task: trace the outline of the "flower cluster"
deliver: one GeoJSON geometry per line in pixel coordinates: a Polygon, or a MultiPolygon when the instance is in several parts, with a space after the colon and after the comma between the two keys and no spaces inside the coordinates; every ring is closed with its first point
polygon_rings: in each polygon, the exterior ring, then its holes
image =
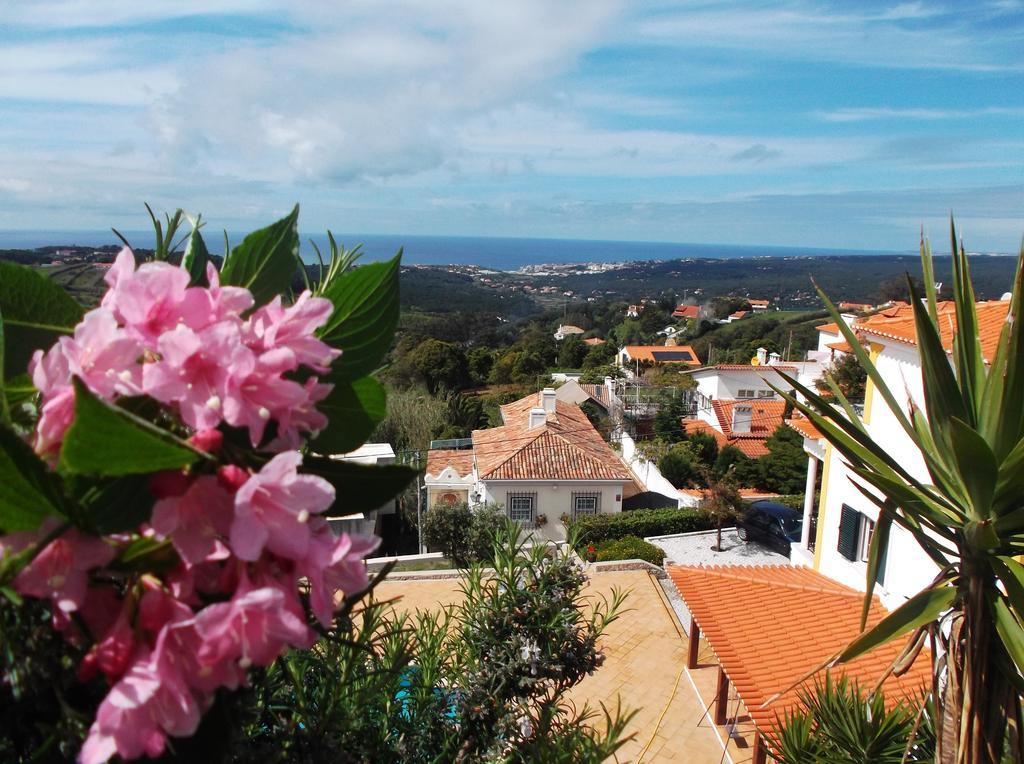
{"type": "Polygon", "coordinates": [[[83,682],[101,674],[110,684],[79,758],[85,764],[162,754],[168,736],[191,736],[219,688],[234,689],[245,682],[250,666],[266,666],[288,648],[308,648],[315,639],[315,623],[330,627],[339,594],[359,592],[368,586],[364,560],[380,540],[334,533],[322,515],[335,502],[335,487],[321,477],[300,473],[302,439],[328,424],[316,405],[332,388],[319,380],[339,353],[314,335],[331,314],[331,302],[304,293],[287,308],[279,298],[257,309],[248,289],[220,285],[215,268],[207,268],[208,287],[191,285],[187,270],[165,263],[136,264],[132,251],[124,249],[106,276],[109,289],[99,307],[87,313],[72,335],[32,358],[31,373],[42,399],[33,445],[43,457],[54,457],[74,417],[75,375],[97,396],[111,402],[122,396],[147,396],[160,404],[160,420],[210,457],[194,469],[156,473],[148,483],[155,502],[150,518],[131,532],[99,538],[50,520],[36,531],[0,536],[0,562],[24,550],[35,554],[12,582],[18,593],[51,601],[54,626],[86,651],[78,672],[83,682]],[[124,562],[123,553],[142,544],[168,553],[172,563],[140,570],[124,562]],[[230,427],[247,431],[249,447],[228,449],[225,439],[230,427]]]}
{"type": "Polygon", "coordinates": [[[303,384],[286,376],[303,366],[316,373],[324,373],[340,352],[317,339],[313,332],[325,322],[333,309],[330,301],[303,293],[291,307],[283,307],[279,296],[244,319],[242,315],[254,305],[248,289],[220,285],[215,267],[207,266],[208,287],[189,286],[189,272],[167,263],[151,262],[136,268],[134,255],[125,247],[104,278],[109,288],[99,307],[87,313],[71,337],[63,337],[48,352],[37,351],[30,367],[34,384],[42,395],[42,410],[34,447],[41,454],[54,454],[74,416],[74,393],[70,378],[76,374],[96,394],[107,401],[119,395],[146,395],[174,409],[186,426],[198,431],[214,428],[222,423],[248,429],[252,445],[260,444],[269,421],[277,422],[277,435],[270,447],[271,451],[298,447],[303,432],[315,432],[326,426],[326,418],[314,407],[331,389],[312,375],[303,384]]]}

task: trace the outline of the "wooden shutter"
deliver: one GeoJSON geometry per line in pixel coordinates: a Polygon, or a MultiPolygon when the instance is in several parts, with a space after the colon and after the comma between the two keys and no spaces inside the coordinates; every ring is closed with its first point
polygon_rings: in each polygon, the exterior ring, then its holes
{"type": "Polygon", "coordinates": [[[851,561],[856,561],[861,523],[861,516],[859,512],[844,504],[842,508],[837,549],[842,556],[851,561]]]}

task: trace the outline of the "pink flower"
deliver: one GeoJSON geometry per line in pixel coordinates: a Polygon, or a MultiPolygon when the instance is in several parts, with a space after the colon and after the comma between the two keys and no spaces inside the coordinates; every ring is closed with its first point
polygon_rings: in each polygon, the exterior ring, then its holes
{"type": "Polygon", "coordinates": [[[173,661],[168,660],[164,647],[167,631],[161,634],[153,651],[143,647],[137,649],[126,674],[114,686],[99,706],[95,720],[79,756],[79,764],[100,764],[109,760],[115,753],[127,760],[143,756],[157,757],[164,751],[167,735],[182,737],[191,736],[198,726],[201,712],[196,698],[173,661]]]}
{"type": "MultiPolygon", "coordinates": [[[[104,279],[110,287],[102,300],[101,306],[110,309],[129,331],[152,347],[162,333],[174,327],[183,320],[186,313],[202,310],[204,301],[193,299],[193,305],[185,305],[186,292],[190,278],[189,273],[183,269],[169,264],[156,262],[143,264],[136,271],[134,254],[126,247],[121,250],[104,279]]],[[[204,315],[202,320],[190,322],[202,324],[208,318],[204,315]]]]}
{"type": "Polygon", "coordinates": [[[282,308],[280,296],[275,297],[271,302],[254,312],[247,325],[250,345],[265,351],[284,347],[292,351],[298,363],[321,373],[327,372],[333,360],[341,353],[315,337],[315,331],[327,321],[334,309],[330,300],[313,297],[310,291],[306,289],[290,307],[282,308]]]}
{"type": "Polygon", "coordinates": [[[264,586],[257,588],[244,576],[234,596],[229,602],[210,605],[198,614],[195,620],[196,630],[202,641],[198,656],[200,663],[207,666],[213,666],[226,661],[232,661],[245,670],[252,664],[263,666],[269,665],[288,645],[305,649],[311,645],[314,635],[302,618],[301,609],[295,599],[294,586],[288,592],[281,583],[270,578],[264,586]]]}
{"type": "Polygon", "coordinates": [[[226,536],[230,528],[232,513],[232,498],[213,475],[204,475],[195,479],[183,494],[160,499],[154,506],[150,524],[158,534],[170,538],[175,548],[187,563],[197,564],[203,561],[210,553],[218,536],[226,536]]]}
{"type": "Polygon", "coordinates": [[[134,633],[129,616],[127,603],[123,608],[112,626],[102,640],[97,643],[90,654],[95,656],[97,667],[110,679],[116,679],[122,676],[134,651],[135,644],[134,633]]]}
{"type": "Polygon", "coordinates": [[[235,497],[235,516],[230,531],[230,546],[240,559],[250,561],[257,560],[265,547],[275,554],[293,560],[305,558],[309,545],[310,531],[307,523],[311,515],[323,512],[334,503],[335,493],[333,486],[321,477],[300,474],[296,471],[302,459],[298,451],[288,451],[277,455],[239,489],[235,497]]]}
{"type": "Polygon", "coordinates": [[[307,396],[303,387],[294,381],[285,379],[282,375],[297,368],[294,352],[283,348],[262,353],[258,358],[246,357],[231,368],[224,405],[224,419],[233,426],[249,428],[251,443],[256,446],[261,440],[268,421],[276,419],[289,410],[304,403],[307,396]]]}
{"type": "Polygon", "coordinates": [[[74,416],[74,397],[68,360],[60,343],[55,343],[45,354],[40,350],[35,351],[29,366],[34,385],[42,395],[43,403],[36,429],[34,447],[39,454],[46,454],[55,451],[59,448],[67,429],[72,423],[74,416]]]}
{"type": "Polygon", "coordinates": [[[197,432],[187,440],[189,443],[196,448],[207,453],[218,453],[223,443],[223,435],[218,429],[206,429],[197,432]]]}
{"type": "Polygon", "coordinates": [[[379,546],[380,539],[376,537],[342,535],[336,538],[329,526],[325,525],[312,537],[308,555],[296,565],[297,576],[306,578],[310,587],[310,605],[313,612],[324,627],[330,627],[333,620],[336,596],[340,593],[350,595],[364,590],[369,583],[364,558],[379,546]]]}
{"type": "MultiPolygon", "coordinates": [[[[58,609],[66,613],[79,609],[85,601],[88,585],[88,572],[93,568],[101,566],[113,559],[115,552],[110,546],[99,539],[87,536],[72,528],[51,542],[14,579],[14,588],[23,595],[52,600],[58,609]]],[[[4,548],[22,547],[45,536],[54,525],[52,521],[43,525],[38,534],[30,533],[13,534],[4,540],[4,548]]]]}
{"type": "Polygon", "coordinates": [[[198,333],[182,324],[160,336],[157,346],[162,357],[159,361],[145,365],[143,373],[143,388],[147,394],[164,403],[177,403],[183,420],[194,429],[201,430],[215,427],[222,421],[222,411],[230,369],[238,364],[252,363],[251,352],[241,344],[238,326],[229,322],[220,322],[198,333]]]}
{"type": "Polygon", "coordinates": [[[102,398],[109,400],[116,395],[135,395],[141,392],[141,367],[138,361],[143,349],[139,341],[120,328],[112,311],[101,307],[86,313],[83,319],[75,328],[73,338],[61,337],[58,342],[67,359],[69,374],[81,377],[91,391],[102,398]]]}
{"type": "Polygon", "coordinates": [[[219,280],[219,274],[217,270],[212,264],[208,264],[206,272],[209,288],[205,290],[209,297],[211,322],[220,320],[232,316],[238,316],[253,306],[254,298],[249,290],[241,287],[229,286],[221,286],[219,280]]]}
{"type": "Polygon", "coordinates": [[[328,418],[315,408],[316,404],[325,398],[333,389],[333,385],[319,383],[316,378],[309,378],[304,385],[305,399],[297,405],[281,411],[278,417],[278,435],[267,447],[270,451],[294,450],[300,447],[302,443],[300,432],[317,433],[328,425],[328,418]]]}

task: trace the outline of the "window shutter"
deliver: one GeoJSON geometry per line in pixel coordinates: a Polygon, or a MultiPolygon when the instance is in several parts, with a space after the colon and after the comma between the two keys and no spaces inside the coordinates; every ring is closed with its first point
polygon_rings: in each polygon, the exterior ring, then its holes
{"type": "Polygon", "coordinates": [[[861,516],[859,512],[846,505],[842,505],[842,509],[837,549],[842,556],[851,561],[855,561],[857,557],[861,516]]]}

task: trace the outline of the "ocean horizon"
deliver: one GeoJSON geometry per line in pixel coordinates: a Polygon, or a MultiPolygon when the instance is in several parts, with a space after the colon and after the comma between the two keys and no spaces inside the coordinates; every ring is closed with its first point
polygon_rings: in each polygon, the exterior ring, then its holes
{"type": "MultiPolygon", "coordinates": [[[[702,258],[727,259],[763,257],[878,256],[916,254],[911,251],[850,249],[821,247],[800,247],[572,239],[376,234],[336,234],[335,239],[349,248],[362,243],[365,262],[389,259],[402,247],[403,263],[409,265],[475,265],[483,268],[507,271],[540,264],[599,263],[702,258]]],[[[32,249],[48,246],[90,246],[119,245],[120,241],[111,231],[0,231],[0,249],[32,249]]],[[[301,256],[305,262],[315,262],[315,254],[309,242],[311,237],[326,258],[328,251],[327,238],[325,234],[302,238],[301,256]]],[[[154,234],[150,231],[122,231],[135,247],[152,247],[154,234]]],[[[219,253],[223,248],[221,234],[212,230],[205,237],[211,252],[219,253]]],[[[244,233],[227,233],[232,247],[243,239],[244,233]]]]}

